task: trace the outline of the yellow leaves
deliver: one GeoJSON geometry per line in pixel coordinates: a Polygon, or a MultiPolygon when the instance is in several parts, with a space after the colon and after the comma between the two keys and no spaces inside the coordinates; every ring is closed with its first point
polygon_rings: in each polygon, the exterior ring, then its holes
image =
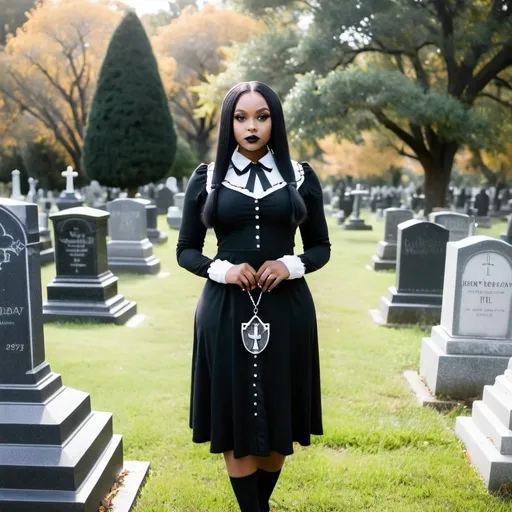
{"type": "Polygon", "coordinates": [[[211,5],[207,5],[202,9],[198,11],[190,7],[186,8],[181,15],[169,24],[158,29],[158,34],[152,38],[152,44],[163,74],[168,74],[168,67],[165,62],[165,58],[173,58],[176,62],[175,75],[166,79],[167,84],[170,78],[181,84],[189,78],[193,78],[190,83],[204,82],[207,73],[216,74],[221,71],[223,59],[228,55],[221,49],[236,42],[244,42],[263,29],[263,25],[249,17],[229,10],[219,10],[211,5]]]}
{"type": "Polygon", "coordinates": [[[346,175],[350,175],[359,178],[375,175],[379,175],[392,167],[411,167],[410,163],[393,148],[381,148],[377,147],[375,141],[369,133],[363,133],[364,142],[361,144],[356,144],[346,140],[338,142],[334,136],[329,136],[318,143],[324,153],[323,158],[323,162],[315,162],[315,168],[318,169],[322,176],[337,175],[341,176],[346,175]]]}

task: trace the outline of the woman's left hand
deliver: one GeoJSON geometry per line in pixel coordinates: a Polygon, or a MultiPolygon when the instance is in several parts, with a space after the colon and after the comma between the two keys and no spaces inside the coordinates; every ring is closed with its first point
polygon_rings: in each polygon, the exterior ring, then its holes
{"type": "Polygon", "coordinates": [[[276,287],[281,281],[288,279],[290,273],[284,262],[271,260],[272,261],[267,261],[261,266],[256,275],[256,281],[259,287],[264,291],[270,291],[276,287]]]}

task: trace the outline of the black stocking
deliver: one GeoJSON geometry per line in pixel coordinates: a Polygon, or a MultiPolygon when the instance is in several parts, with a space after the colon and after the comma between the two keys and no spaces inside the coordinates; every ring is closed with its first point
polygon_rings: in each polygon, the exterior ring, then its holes
{"type": "Polygon", "coordinates": [[[258,472],[252,474],[241,478],[230,477],[231,484],[238,502],[241,512],[261,512],[259,501],[258,472]]]}
{"type": "Polygon", "coordinates": [[[262,469],[258,469],[259,477],[259,499],[262,512],[270,512],[269,500],[281,473],[281,469],[275,472],[268,472],[262,469]]]}

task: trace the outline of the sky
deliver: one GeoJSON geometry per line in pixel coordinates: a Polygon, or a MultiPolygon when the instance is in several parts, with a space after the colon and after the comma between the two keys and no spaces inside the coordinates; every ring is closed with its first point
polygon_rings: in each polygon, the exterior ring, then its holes
{"type": "MultiPolygon", "coordinates": [[[[125,3],[135,8],[138,15],[141,16],[148,13],[155,13],[161,10],[168,10],[168,0],[121,0],[125,3]]],[[[215,4],[216,2],[211,0],[201,3],[211,3],[215,4]]]]}

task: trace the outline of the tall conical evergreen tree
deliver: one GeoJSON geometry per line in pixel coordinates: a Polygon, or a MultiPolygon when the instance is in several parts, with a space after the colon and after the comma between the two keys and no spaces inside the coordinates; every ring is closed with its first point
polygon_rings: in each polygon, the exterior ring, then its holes
{"type": "Polygon", "coordinates": [[[166,96],[152,48],[144,29],[136,14],[130,10],[125,16],[112,37],[101,69],[95,94],[87,123],[83,154],[84,167],[90,178],[99,181],[102,185],[128,189],[129,195],[133,195],[137,187],[163,178],[172,166],[176,149],[176,135],[166,96]]]}

